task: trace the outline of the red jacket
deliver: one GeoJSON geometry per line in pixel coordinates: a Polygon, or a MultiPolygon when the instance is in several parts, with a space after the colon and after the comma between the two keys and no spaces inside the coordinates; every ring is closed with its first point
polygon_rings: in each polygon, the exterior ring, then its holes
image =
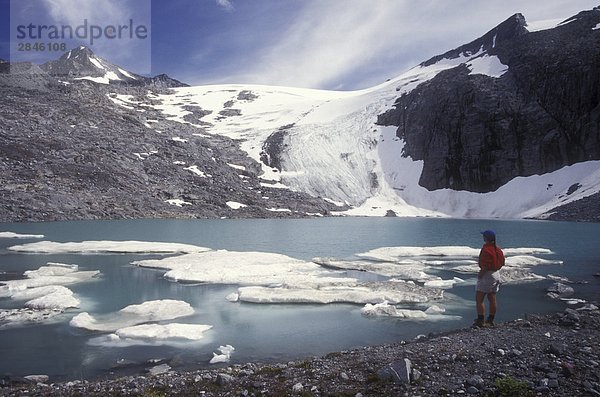
{"type": "Polygon", "coordinates": [[[479,267],[483,270],[488,270],[495,271],[500,269],[504,265],[505,261],[504,255],[502,250],[497,246],[493,243],[485,243],[480,252],[479,257],[479,267]]]}

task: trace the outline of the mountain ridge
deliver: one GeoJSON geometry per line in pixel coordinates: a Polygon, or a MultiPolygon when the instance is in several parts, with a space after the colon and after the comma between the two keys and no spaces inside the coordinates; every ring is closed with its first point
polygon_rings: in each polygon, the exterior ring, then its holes
{"type": "MultiPolygon", "coordinates": [[[[598,153],[593,129],[598,121],[594,99],[596,62],[583,63],[588,81],[562,72],[551,75],[564,75],[565,94],[578,95],[585,106],[569,110],[539,90],[555,90],[551,84],[541,87],[531,66],[547,53],[550,64],[576,65],[585,40],[594,41],[596,11],[589,11],[557,28],[539,32],[526,32],[526,20],[517,13],[479,38],[426,61],[397,78],[374,88],[353,92],[339,92],[237,84],[191,88],[164,75],[147,78],[126,71],[81,49],[87,60],[64,70],[56,63],[46,66],[50,74],[37,65],[18,65],[29,73],[19,77],[0,74],[0,89],[9,101],[0,108],[0,156],[2,163],[0,218],[7,220],[99,219],[129,217],[297,217],[331,215],[377,215],[489,217],[530,217],[560,219],[561,206],[572,220],[599,220],[598,193],[596,154],[590,157],[577,152],[569,154],[568,135],[555,118],[583,120],[569,138],[575,139],[582,126],[593,132],[584,153],[598,153]],[[548,39],[569,44],[566,59],[562,59],[548,39]],[[510,208],[511,189],[527,189],[510,208]],[[577,199],[587,198],[579,203],[592,212],[578,211],[577,199]],[[582,170],[593,176],[585,180],[576,174],[582,170]],[[545,141],[533,132],[544,131],[545,141]],[[114,73],[120,79],[109,79],[108,72],[114,73]],[[541,146],[550,148],[539,156],[541,146]],[[454,120],[463,120],[459,130],[454,120]],[[430,120],[438,120],[433,129],[430,120]]],[[[67,53],[56,61],[71,59],[67,53]]]]}

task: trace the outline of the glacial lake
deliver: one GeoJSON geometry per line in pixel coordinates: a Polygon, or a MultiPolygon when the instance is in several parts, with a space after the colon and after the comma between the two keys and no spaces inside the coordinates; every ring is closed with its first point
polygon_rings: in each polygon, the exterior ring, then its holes
{"type": "MultiPolygon", "coordinates": [[[[0,279],[7,280],[50,263],[77,264],[80,270],[98,270],[102,275],[88,282],[66,285],[81,302],[80,308],[67,310],[47,323],[24,325],[0,326],[0,376],[42,374],[50,375],[52,381],[101,378],[143,372],[149,359],[165,359],[175,371],[226,365],[208,363],[219,346],[229,344],[235,347],[230,364],[252,361],[270,362],[295,360],[363,346],[389,343],[412,339],[418,335],[470,326],[474,317],[474,274],[459,274],[439,265],[429,272],[447,280],[459,276],[463,281],[444,291],[444,299],[432,303],[446,308],[444,315],[428,319],[416,319],[361,315],[364,304],[304,304],[292,303],[264,304],[226,301],[225,297],[237,290],[238,285],[182,284],[164,279],[165,270],[142,268],[131,265],[132,261],[165,258],[156,254],[63,254],[20,253],[7,250],[10,246],[41,241],[72,242],[101,240],[122,241],[128,240],[190,244],[217,250],[277,253],[308,262],[315,257],[351,258],[356,254],[383,247],[416,247],[465,246],[480,249],[482,241],[479,230],[495,229],[501,248],[539,247],[553,251],[537,257],[563,262],[533,266],[530,270],[540,276],[555,275],[574,280],[575,298],[600,301],[600,280],[592,275],[600,272],[600,224],[567,223],[563,222],[405,218],[323,218],[294,220],[144,220],[55,222],[41,223],[0,223],[0,232],[45,235],[43,239],[0,238],[0,279]],[[194,314],[166,322],[212,325],[200,341],[161,344],[160,340],[137,344],[112,345],[98,342],[104,334],[70,326],[68,322],[82,311],[100,317],[143,302],[166,299],[185,301],[194,308],[194,314]],[[114,368],[119,360],[132,364],[125,368],[114,368]]],[[[544,290],[555,281],[544,279],[539,281],[507,284],[500,288],[498,322],[520,318],[527,313],[545,313],[564,309],[568,302],[547,298],[544,290]]],[[[350,270],[341,275],[365,281],[385,281],[385,276],[350,270]]],[[[25,302],[5,297],[0,299],[0,310],[21,308],[25,302]]],[[[429,304],[398,304],[405,309],[425,309],[429,304]]]]}

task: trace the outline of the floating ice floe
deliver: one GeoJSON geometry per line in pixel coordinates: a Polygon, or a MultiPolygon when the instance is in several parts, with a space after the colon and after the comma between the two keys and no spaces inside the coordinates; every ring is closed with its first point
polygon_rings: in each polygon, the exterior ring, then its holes
{"type": "Polygon", "coordinates": [[[26,308],[16,309],[0,310],[0,327],[17,326],[43,322],[53,319],[63,313],[63,310],[57,309],[47,309],[37,310],[26,308]]]}
{"type": "Polygon", "coordinates": [[[273,288],[256,286],[248,287],[242,287],[238,289],[238,299],[243,302],[262,303],[306,303],[319,304],[342,303],[364,304],[369,303],[380,303],[386,301],[393,303],[422,303],[443,298],[442,290],[422,287],[413,283],[391,282],[375,282],[373,283],[358,283],[354,285],[322,287],[318,288],[295,288],[277,287],[273,288]]]}
{"type": "Polygon", "coordinates": [[[56,309],[63,310],[69,308],[79,307],[80,303],[71,290],[63,286],[88,281],[99,275],[100,271],[79,271],[78,265],[70,265],[55,263],[50,263],[46,266],[44,266],[32,271],[27,271],[23,274],[28,278],[23,279],[4,281],[4,285],[0,286],[0,297],[9,297],[15,300],[27,300],[24,306],[34,309],[56,309]]]}
{"type": "Polygon", "coordinates": [[[529,266],[546,265],[553,264],[563,264],[563,261],[559,260],[554,260],[544,259],[528,255],[517,255],[515,256],[506,256],[505,262],[507,266],[520,266],[518,267],[529,266]]]}
{"type": "Polygon", "coordinates": [[[383,247],[375,249],[362,253],[357,254],[359,257],[388,262],[396,262],[406,258],[427,256],[425,257],[477,257],[480,251],[479,249],[463,246],[436,246],[434,247],[383,247]]]}
{"type": "Polygon", "coordinates": [[[145,324],[122,328],[110,334],[91,339],[88,344],[99,346],[122,347],[137,345],[180,345],[181,343],[196,342],[204,339],[204,333],[213,327],[209,325],[191,324],[172,323],[170,324],[145,324]]]}
{"type": "Polygon", "coordinates": [[[110,332],[129,327],[150,322],[168,320],[188,316],[194,313],[194,309],[186,302],[174,300],[157,300],[153,301],[148,301],[141,304],[128,306],[115,313],[104,315],[93,316],[86,312],[81,313],[77,315],[69,322],[72,327],[87,329],[91,331],[110,332]]]}
{"type": "Polygon", "coordinates": [[[276,284],[301,285],[329,285],[333,283],[354,283],[355,279],[334,278],[335,273],[326,271],[318,265],[313,263],[299,260],[281,254],[258,252],[238,252],[222,250],[190,254],[161,259],[136,261],[132,264],[142,267],[166,269],[165,278],[175,281],[193,283],[228,284],[267,286],[276,284]]]}
{"type": "Polygon", "coordinates": [[[425,282],[424,285],[426,287],[437,288],[446,289],[451,288],[457,283],[461,283],[465,281],[461,278],[455,277],[453,279],[449,280],[430,280],[425,282]]]}
{"type": "Polygon", "coordinates": [[[421,310],[417,310],[399,309],[395,306],[390,304],[386,301],[374,305],[372,304],[366,304],[361,310],[361,314],[368,316],[380,316],[395,317],[404,318],[419,319],[423,319],[427,318],[427,314],[421,310]]]}
{"type": "Polygon", "coordinates": [[[444,314],[445,309],[436,305],[432,305],[424,311],[413,309],[401,309],[387,302],[383,302],[378,304],[366,304],[361,310],[361,314],[368,317],[387,317],[400,318],[412,320],[441,321],[456,320],[460,320],[461,316],[449,315],[444,314]]]}
{"type": "Polygon", "coordinates": [[[406,260],[401,263],[376,262],[363,260],[342,260],[330,258],[321,258],[317,257],[312,259],[313,262],[325,267],[337,269],[362,271],[390,277],[398,277],[407,280],[412,280],[423,281],[433,278],[423,271],[429,268],[420,262],[415,260],[406,260]]]}
{"type": "Polygon", "coordinates": [[[26,234],[20,234],[12,232],[0,232],[0,238],[4,238],[25,239],[35,239],[42,238],[46,237],[44,235],[26,234]]]}
{"type": "Polygon", "coordinates": [[[235,349],[232,345],[227,345],[223,346],[220,346],[218,350],[222,353],[221,354],[213,353],[213,358],[208,362],[211,364],[229,362],[231,358],[231,355],[235,349]]]}
{"type": "Polygon", "coordinates": [[[57,242],[44,241],[40,242],[13,246],[7,248],[12,251],[22,252],[55,254],[70,253],[86,254],[91,253],[103,253],[118,254],[123,253],[138,254],[157,253],[155,254],[189,253],[207,251],[211,249],[194,245],[175,243],[154,242],[138,241],[97,241],[67,242],[63,243],[57,242]]]}

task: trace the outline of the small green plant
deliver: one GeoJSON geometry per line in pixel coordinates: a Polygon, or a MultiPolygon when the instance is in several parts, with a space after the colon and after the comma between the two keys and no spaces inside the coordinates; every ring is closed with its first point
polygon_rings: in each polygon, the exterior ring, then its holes
{"type": "Polygon", "coordinates": [[[517,380],[509,376],[506,376],[501,378],[497,378],[495,381],[495,385],[499,392],[501,396],[512,397],[532,397],[536,395],[533,390],[529,389],[528,385],[525,382],[517,380]]]}
{"type": "Polygon", "coordinates": [[[307,370],[311,368],[312,366],[312,365],[310,361],[303,361],[301,362],[296,364],[295,367],[307,370]]]}

